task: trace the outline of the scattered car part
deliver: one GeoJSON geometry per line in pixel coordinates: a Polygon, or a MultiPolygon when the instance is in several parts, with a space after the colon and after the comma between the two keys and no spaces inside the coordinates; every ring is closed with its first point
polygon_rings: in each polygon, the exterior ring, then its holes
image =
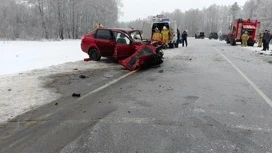
{"type": "Polygon", "coordinates": [[[82,94],[74,93],[73,92],[72,97],[80,97],[81,95],[82,94]]]}

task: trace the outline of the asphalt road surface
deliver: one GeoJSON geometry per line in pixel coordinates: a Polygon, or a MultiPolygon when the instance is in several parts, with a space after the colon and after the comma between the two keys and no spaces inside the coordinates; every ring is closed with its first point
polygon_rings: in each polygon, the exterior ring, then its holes
{"type": "Polygon", "coordinates": [[[62,98],[49,104],[20,116],[6,124],[1,126],[0,135],[0,153],[52,153],[56,152],[67,153],[106,153],[110,152],[139,153],[222,153],[272,153],[272,57],[258,55],[246,48],[239,46],[234,47],[215,40],[198,40],[190,39],[188,47],[170,50],[165,50],[165,61],[160,67],[134,72],[129,72],[120,67],[90,71],[83,71],[67,74],[61,74],[53,76],[47,87],[56,88],[58,92],[64,94],[62,98]],[[73,92],[81,93],[81,98],[70,97],[73,92]],[[80,74],[87,75],[86,79],[79,79],[80,74]]]}

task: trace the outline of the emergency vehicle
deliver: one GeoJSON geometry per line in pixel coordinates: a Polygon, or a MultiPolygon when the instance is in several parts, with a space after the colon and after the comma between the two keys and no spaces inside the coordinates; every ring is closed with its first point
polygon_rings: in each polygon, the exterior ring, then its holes
{"type": "Polygon", "coordinates": [[[155,31],[155,28],[158,28],[161,32],[164,26],[170,31],[170,33],[169,48],[173,48],[178,47],[177,32],[177,26],[176,21],[172,21],[172,20],[168,18],[163,15],[157,15],[152,18],[152,21],[146,22],[143,23],[143,33],[142,35],[143,39],[150,40],[152,39],[152,36],[155,31]]]}
{"type": "Polygon", "coordinates": [[[244,32],[247,31],[249,37],[248,42],[248,46],[254,46],[254,43],[256,43],[260,27],[260,21],[256,20],[250,20],[252,19],[245,20],[241,19],[237,19],[232,22],[230,26],[230,32],[229,32],[227,37],[226,42],[231,44],[232,45],[236,45],[236,42],[242,42],[241,37],[244,32]]]}

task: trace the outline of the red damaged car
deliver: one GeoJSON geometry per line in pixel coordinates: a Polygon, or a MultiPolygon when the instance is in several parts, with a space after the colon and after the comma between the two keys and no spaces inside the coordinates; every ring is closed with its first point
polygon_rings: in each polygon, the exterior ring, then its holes
{"type": "Polygon", "coordinates": [[[84,52],[88,54],[91,60],[98,61],[103,57],[107,57],[112,58],[119,61],[119,63],[129,70],[134,70],[138,67],[143,68],[141,67],[146,67],[155,65],[163,63],[163,51],[162,53],[163,44],[158,43],[144,42],[142,39],[141,33],[139,30],[129,29],[125,29],[109,28],[111,29],[104,28],[100,28],[84,36],[81,43],[81,48],[84,52]]]}

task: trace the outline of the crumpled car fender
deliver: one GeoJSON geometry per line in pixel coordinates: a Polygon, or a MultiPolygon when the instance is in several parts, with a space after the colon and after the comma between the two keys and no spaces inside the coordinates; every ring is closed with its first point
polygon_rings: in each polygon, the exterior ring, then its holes
{"type": "Polygon", "coordinates": [[[136,69],[137,68],[141,68],[155,65],[160,64],[163,62],[163,53],[159,50],[161,50],[161,46],[157,48],[151,45],[140,44],[136,44],[138,45],[135,45],[135,53],[129,57],[123,60],[121,60],[118,62],[128,70],[132,71],[136,69]]]}

